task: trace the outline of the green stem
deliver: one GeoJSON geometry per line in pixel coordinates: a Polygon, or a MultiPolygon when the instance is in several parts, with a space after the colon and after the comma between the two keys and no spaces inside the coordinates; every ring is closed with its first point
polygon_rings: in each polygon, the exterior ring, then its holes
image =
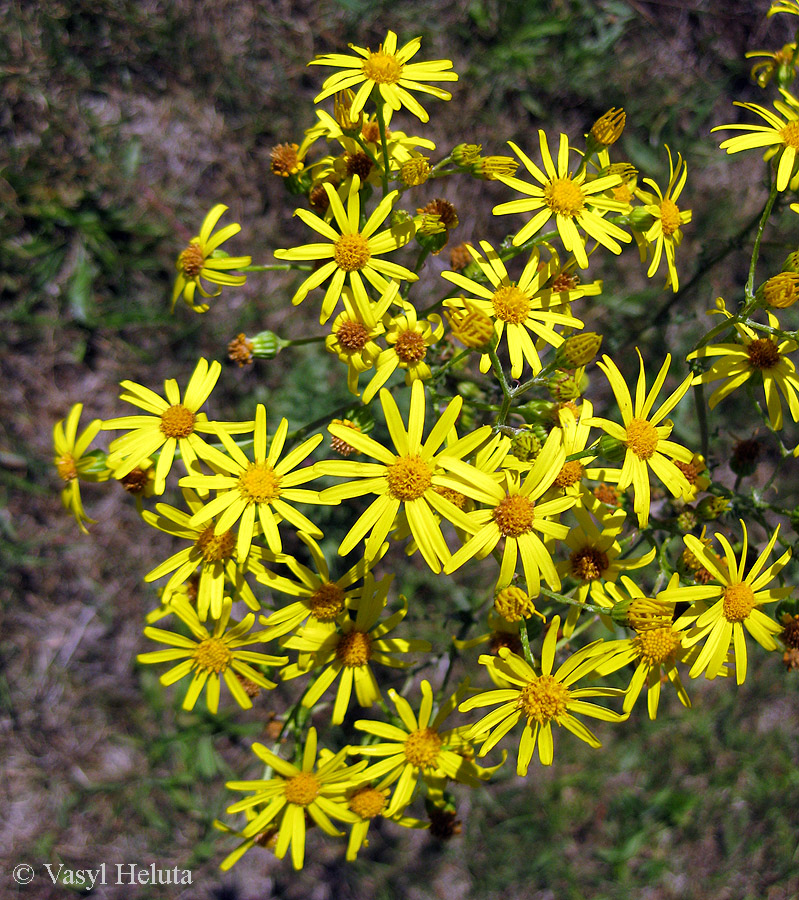
{"type": "Polygon", "coordinates": [[[384,117],[384,104],[382,101],[377,104],[377,119],[381,143],[383,159],[382,184],[384,197],[388,195],[389,191],[388,181],[389,167],[389,161],[386,136],[386,129],[384,117]]]}
{"type": "Polygon", "coordinates": [[[748,313],[755,300],[754,289],[754,282],[756,266],[758,260],[760,247],[766,224],[769,218],[777,196],[776,178],[772,183],[768,199],[759,223],[753,246],[751,262],[745,291],[747,303],[745,308],[744,313],[748,313]]]}
{"type": "Polygon", "coordinates": [[[500,426],[505,424],[510,410],[513,394],[502,367],[495,348],[491,347],[488,352],[492,368],[500,383],[503,395],[503,401],[496,421],[496,425],[500,426]]]}
{"type": "Polygon", "coordinates": [[[520,624],[519,632],[525,659],[532,666],[534,666],[534,661],[529,641],[529,637],[527,632],[526,621],[523,620],[520,624]]]}

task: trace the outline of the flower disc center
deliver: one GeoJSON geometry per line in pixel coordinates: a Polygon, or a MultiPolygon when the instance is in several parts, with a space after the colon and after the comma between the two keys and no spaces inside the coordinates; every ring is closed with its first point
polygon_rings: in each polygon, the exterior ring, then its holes
{"type": "Polygon", "coordinates": [[[386,798],[383,792],[372,787],[366,787],[358,789],[349,799],[348,802],[349,809],[357,815],[364,819],[371,819],[381,814],[386,805],[386,798]]]}
{"type": "Polygon", "coordinates": [[[660,203],[661,225],[664,236],[670,236],[676,232],[680,226],[680,210],[674,201],[667,197],[660,203]]]}
{"type": "Polygon", "coordinates": [[[209,638],[204,640],[199,644],[194,652],[195,665],[199,669],[218,674],[226,670],[230,662],[232,654],[227,645],[221,640],[217,638],[209,638]]]}
{"type": "Polygon", "coordinates": [[[407,760],[413,765],[421,769],[435,765],[442,744],[441,738],[435,730],[428,727],[411,732],[404,743],[404,754],[407,760]]]}
{"type": "Polygon", "coordinates": [[[534,520],[534,503],[524,495],[514,494],[505,497],[495,508],[493,512],[493,517],[501,534],[506,537],[517,537],[530,531],[534,520]]]}
{"type": "Polygon", "coordinates": [[[795,150],[799,150],[799,121],[790,121],[780,131],[780,135],[785,144],[795,150]]]}
{"type": "Polygon", "coordinates": [[[59,475],[64,482],[69,482],[75,479],[78,474],[75,459],[71,454],[66,453],[58,457],[55,464],[59,475]]]}
{"type": "Polygon", "coordinates": [[[362,65],[362,70],[366,78],[378,84],[394,84],[402,77],[403,65],[393,54],[388,54],[381,49],[370,53],[369,57],[365,59],[362,65]]]}
{"type": "Polygon", "coordinates": [[[601,578],[610,565],[607,555],[597,548],[588,546],[580,549],[572,553],[570,559],[572,574],[583,581],[592,581],[601,578]]]}
{"type": "Polygon", "coordinates": [[[560,472],[555,480],[554,484],[560,487],[569,487],[579,482],[582,478],[584,469],[581,463],[577,460],[573,460],[565,463],[560,472]]]}
{"type": "Polygon", "coordinates": [[[752,367],[761,370],[774,368],[780,360],[780,354],[776,343],[769,338],[759,338],[751,342],[747,347],[747,353],[752,367]]]}
{"type": "Polygon", "coordinates": [[[529,297],[514,284],[503,286],[496,290],[492,298],[492,303],[496,316],[503,321],[513,324],[520,324],[524,322],[530,313],[531,302],[529,297]]]}
{"type": "Polygon", "coordinates": [[[340,325],[336,332],[336,337],[339,343],[344,349],[350,353],[355,353],[361,351],[368,341],[370,336],[368,330],[364,324],[358,321],[351,320],[347,320],[340,325]]]}
{"type": "Polygon", "coordinates": [[[415,331],[409,330],[398,333],[394,347],[398,357],[403,363],[413,363],[421,361],[426,356],[427,348],[423,335],[415,331]]]}
{"type": "Polygon", "coordinates": [[[195,413],[182,404],[175,404],[166,409],[161,415],[160,430],[167,438],[179,439],[188,437],[193,431],[196,418],[195,413]]]}
{"type": "Polygon", "coordinates": [[[640,658],[651,666],[657,665],[665,662],[671,658],[676,650],[680,645],[680,639],[670,627],[651,628],[640,632],[634,640],[635,648],[640,658]]]}
{"type": "Polygon", "coordinates": [[[534,720],[540,724],[544,724],[552,719],[558,720],[561,716],[567,713],[570,692],[563,684],[550,675],[543,675],[530,682],[521,690],[518,701],[519,708],[523,710],[530,720],[534,720]]]}
{"type": "Polygon", "coordinates": [[[343,611],[345,598],[343,590],[334,582],[325,582],[310,596],[311,613],[318,621],[333,621],[343,611]]]}
{"type": "Polygon", "coordinates": [[[334,246],[334,259],[339,268],[347,272],[357,271],[363,269],[371,258],[371,252],[368,245],[368,241],[359,232],[349,234],[344,234],[337,240],[334,246]]]}
{"type": "Polygon", "coordinates": [[[372,653],[371,639],[367,633],[355,630],[342,636],[336,648],[336,658],[347,667],[357,667],[366,664],[371,657],[372,653]]]}
{"type": "Polygon", "coordinates": [[[430,466],[417,455],[399,457],[395,463],[387,467],[386,476],[391,496],[402,501],[409,501],[419,499],[431,485],[432,473],[430,466]]]}
{"type": "Polygon", "coordinates": [[[748,618],[756,604],[753,588],[748,584],[742,582],[729,585],[725,588],[723,596],[723,612],[726,619],[731,622],[739,622],[748,618]]]}
{"type": "Polygon", "coordinates": [[[550,181],[544,189],[544,200],[547,206],[555,213],[572,218],[583,210],[585,203],[585,197],[579,185],[568,177],[556,178],[550,181]]]}
{"type": "Polygon", "coordinates": [[[634,418],[627,427],[625,444],[640,460],[648,460],[655,454],[659,438],[656,428],[649,421],[639,418],[634,418]]]}
{"type": "Polygon", "coordinates": [[[266,462],[252,462],[248,467],[239,477],[239,490],[242,496],[250,503],[268,503],[280,497],[280,479],[275,473],[271,465],[266,462]]]}
{"type": "Polygon", "coordinates": [[[228,530],[219,535],[214,534],[214,524],[209,524],[202,532],[197,539],[195,545],[199,550],[205,562],[223,561],[232,558],[235,546],[236,540],[232,530],[228,530]]]}
{"type": "Polygon", "coordinates": [[[204,253],[198,242],[192,242],[179,254],[178,261],[178,267],[187,278],[194,278],[199,275],[205,261],[204,253]]]}
{"type": "Polygon", "coordinates": [[[318,780],[314,774],[310,772],[302,772],[297,775],[287,780],[285,784],[285,797],[287,802],[299,806],[305,807],[311,804],[319,794],[320,789],[320,785],[318,780]]]}

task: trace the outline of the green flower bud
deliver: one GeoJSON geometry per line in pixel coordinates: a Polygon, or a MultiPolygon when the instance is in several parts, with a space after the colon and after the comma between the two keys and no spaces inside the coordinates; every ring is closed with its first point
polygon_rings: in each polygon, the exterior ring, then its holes
{"type": "Polygon", "coordinates": [[[601,347],[603,336],[593,332],[585,332],[568,338],[557,349],[555,357],[555,364],[560,369],[574,369],[585,366],[594,360],[601,347]]]}
{"type": "Polygon", "coordinates": [[[532,430],[527,429],[523,429],[516,432],[511,441],[511,454],[521,461],[525,462],[534,460],[538,455],[542,447],[542,443],[540,439],[532,430]]]}
{"type": "Polygon", "coordinates": [[[290,345],[290,342],[282,339],[274,333],[270,331],[263,331],[249,339],[252,345],[252,355],[257,358],[269,359],[273,359],[280,353],[282,349],[290,345]]]}
{"type": "Polygon", "coordinates": [[[482,150],[482,145],[476,144],[470,144],[464,143],[456,146],[451,153],[451,157],[458,166],[467,167],[478,159],[482,150]]]}
{"type": "Polygon", "coordinates": [[[716,520],[722,516],[730,507],[730,501],[725,498],[713,495],[708,495],[702,499],[696,508],[696,512],[700,519],[706,521],[716,520]]]}
{"type": "Polygon", "coordinates": [[[599,440],[597,449],[600,456],[608,461],[612,463],[622,462],[626,454],[627,450],[625,443],[605,433],[599,440]]]}
{"type": "Polygon", "coordinates": [[[799,273],[799,248],[788,255],[785,260],[782,267],[783,272],[799,273]]]}
{"type": "Polygon", "coordinates": [[[554,401],[563,402],[579,398],[589,383],[582,371],[571,371],[559,370],[547,381],[547,388],[554,401]]]}

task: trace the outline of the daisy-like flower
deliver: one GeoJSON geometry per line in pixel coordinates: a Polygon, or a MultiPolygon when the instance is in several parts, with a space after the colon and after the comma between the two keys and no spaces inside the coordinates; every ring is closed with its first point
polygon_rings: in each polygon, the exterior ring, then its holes
{"type": "Polygon", "coordinates": [[[144,630],[145,636],[159,643],[170,645],[171,649],[161,650],[139,654],[136,661],[146,664],[181,661],[159,678],[163,685],[171,685],[187,676],[192,676],[183,704],[183,709],[192,710],[202,690],[206,688],[206,699],[209,711],[215,714],[218,709],[222,678],[241,708],[251,709],[252,703],[240,680],[245,679],[265,689],[272,689],[277,685],[252,666],[283,666],[289,658],[269,655],[243,648],[262,641],[260,635],[249,633],[256,617],[251,612],[240,622],[229,628],[232,602],[230,598],[224,598],[220,618],[215,622],[212,632],[200,621],[195,611],[183,597],[175,597],[171,609],[191,631],[192,637],[148,626],[144,630]]]}
{"type": "Polygon", "coordinates": [[[443,459],[442,464],[456,477],[442,480],[443,486],[457,490],[488,507],[469,513],[468,531],[474,535],[456,552],[445,566],[445,573],[450,574],[477,554],[486,555],[505,539],[497,585],[503,587],[511,583],[520,556],[529,594],[534,598],[539,594],[541,574],[550,587],[558,591],[561,583],[550,553],[536,532],[561,541],[569,531],[568,526],[551,521],[550,517],[558,515],[575,504],[577,498],[569,496],[543,502],[537,502],[553,483],[562,467],[565,457],[559,429],[553,429],[531,469],[521,482],[517,473],[505,470],[499,482],[487,472],[466,465],[459,460],[443,459]]]}
{"type": "Polygon", "coordinates": [[[319,545],[308,535],[301,532],[297,535],[307,546],[313,559],[315,572],[293,559],[288,560],[289,566],[299,580],[280,579],[279,583],[274,580],[273,573],[267,571],[259,577],[271,588],[299,598],[296,602],[288,604],[265,616],[260,617],[261,624],[267,629],[268,639],[273,639],[294,631],[308,618],[311,627],[327,625],[331,631],[335,631],[335,623],[340,620],[347,610],[355,606],[361,593],[361,586],[356,586],[383,556],[388,548],[388,542],[383,545],[374,560],[360,560],[335,581],[331,580],[330,570],[319,545]]]}
{"type": "MultiPolygon", "coordinates": [[[[259,610],[260,606],[245,578],[246,573],[261,574],[265,580],[264,560],[286,562],[290,557],[277,556],[252,545],[244,558],[238,558],[236,552],[237,534],[231,529],[216,535],[214,522],[191,526],[192,516],[203,508],[204,504],[194,491],[183,489],[183,495],[189,511],[182,510],[165,504],[157,504],[155,512],[143,511],[143,519],[154,528],[192,542],[144,575],[145,582],[152,582],[172,573],[162,592],[162,604],[168,604],[170,595],[196,572],[198,577],[196,604],[200,620],[205,621],[210,613],[212,620],[220,618],[226,585],[230,585],[251,610],[259,610]]],[[[270,580],[280,582],[279,577],[270,572],[270,580]]]]}
{"type": "Polygon", "coordinates": [[[294,212],[309,226],[330,242],[304,245],[293,249],[274,251],[275,258],[293,261],[328,260],[305,280],[292,297],[292,304],[297,305],[303,301],[309,292],[329,279],[322,305],[320,322],[324,323],[329,319],[341,295],[345,280],[349,279],[356,305],[365,319],[369,317],[370,303],[364,283],[364,277],[382,296],[389,287],[386,277],[401,280],[416,281],[419,277],[406,268],[378,257],[405,245],[413,236],[414,228],[412,221],[401,225],[394,225],[376,234],[377,230],[390,213],[399,193],[395,190],[382,199],[361,229],[360,224],[360,177],[354,175],[350,187],[346,210],[331,184],[323,183],[339,232],[321,218],[306,210],[298,209],[294,212]]]}
{"type": "Polygon", "coordinates": [[[386,576],[378,584],[371,573],[366,573],[355,619],[346,619],[338,631],[332,632],[326,628],[307,626],[302,633],[285,640],[284,646],[310,655],[310,667],[302,667],[296,664],[286,667],[281,674],[284,681],[306,674],[309,670],[326,666],[302,698],[302,705],[309,709],[314,706],[340,675],[331,722],[336,725],[342,722],[350,702],[353,684],[359,705],[370,708],[382,695],[370,666],[371,662],[397,668],[404,668],[412,664],[396,655],[428,651],[432,648],[428,641],[413,639],[385,638],[402,620],[407,612],[407,603],[402,598],[402,608],[382,622],[379,621],[386,602],[392,576],[386,576]]]}
{"type": "MultiPolygon", "coordinates": [[[[768,415],[772,428],[779,431],[783,426],[783,416],[780,392],[786,400],[792,419],[799,422],[799,380],[794,365],[785,354],[795,351],[799,345],[795,341],[788,339],[778,342],[769,335],[765,335],[741,323],[736,323],[735,327],[741,342],[706,345],[688,355],[687,360],[710,357],[721,357],[713,361],[710,369],[695,378],[694,383],[708,383],[719,380],[723,382],[713,392],[707,401],[711,410],[723,399],[751,378],[762,379],[768,415]]],[[[772,313],[768,313],[769,326],[779,329],[779,321],[772,313]]],[[[718,310],[731,319],[722,302],[718,310]]]]}
{"type": "Polygon", "coordinates": [[[733,104],[758,114],[768,125],[756,125],[738,124],[717,126],[711,131],[726,130],[738,130],[746,133],[725,140],[720,144],[720,148],[731,154],[745,150],[763,147],[773,148],[779,155],[776,186],[778,191],[783,191],[787,188],[794,171],[799,143],[799,101],[785,89],[779,88],[783,99],[774,101],[773,106],[782,118],[769,110],[756,104],[737,101],[733,104]]]}
{"type": "MultiPolygon", "coordinates": [[[[387,810],[390,779],[386,778],[375,784],[369,782],[349,790],[347,796],[347,807],[358,817],[358,821],[351,825],[346,854],[347,861],[354,861],[361,847],[368,844],[367,837],[370,826],[373,820],[379,817],[390,818],[387,810]]],[[[429,823],[424,823],[416,819],[393,814],[391,820],[404,827],[421,829],[429,827],[429,823]]]]}
{"type": "Polygon", "coordinates": [[[523,226],[513,239],[514,246],[518,246],[537,233],[554,215],[559,234],[566,250],[572,253],[581,268],[587,268],[588,260],[584,239],[578,230],[578,226],[590,237],[617,255],[622,251],[618,241],[629,243],[632,237],[618,226],[604,219],[603,214],[609,211],[623,211],[626,204],[606,197],[605,192],[621,182],[620,176],[613,174],[587,180],[585,171],[573,176],[569,169],[569,147],[567,135],[561,134],[556,168],[551,155],[544,130],[539,130],[539,140],[544,172],[512,142],[508,142],[528,171],[539,184],[533,184],[514,177],[498,176],[498,180],[531,198],[503,203],[493,209],[495,215],[535,212],[533,218],[523,226]]]}
{"type": "Polygon", "coordinates": [[[474,724],[466,736],[471,740],[482,740],[481,757],[491,750],[524,716],[526,721],[520,742],[517,760],[517,774],[525,776],[537,744],[542,765],[551,765],[553,758],[552,722],[567,729],[594,748],[601,747],[600,741],[573,713],[578,713],[611,722],[622,722],[626,716],[585,701],[585,697],[609,697],[623,695],[623,691],[612,688],[576,688],[572,685],[596,669],[597,643],[589,645],[572,655],[552,675],[560,617],[554,616],[543,643],[540,675],[521,657],[504,648],[500,648],[499,657],[482,655],[478,662],[493,669],[511,684],[510,688],[483,692],[462,702],[458,708],[463,712],[497,704],[501,705],[474,724]]]}
{"type": "Polygon", "coordinates": [[[654,180],[647,178],[642,180],[653,189],[654,193],[638,190],[637,195],[644,203],[643,209],[654,218],[654,222],[644,235],[644,240],[652,249],[652,258],[647,274],[648,278],[654,276],[665,252],[667,267],[667,284],[676,292],[679,286],[678,275],[675,262],[675,249],[682,241],[681,226],[690,222],[692,218],[692,210],[680,210],[676,202],[684,187],[687,176],[687,166],[679,153],[675,168],[670,149],[666,147],[669,158],[670,175],[666,189],[663,193],[654,180]]]}
{"type": "Polygon", "coordinates": [[[427,112],[409,91],[417,91],[445,100],[451,100],[450,92],[423,82],[458,81],[458,74],[452,71],[452,63],[449,59],[415,63],[409,62],[419,50],[422,38],[416,37],[397,50],[397,34],[389,30],[385,40],[376,51],[349,44],[349,48],[358,55],[328,54],[319,56],[307,64],[332,66],[342,70],[327,78],[320,93],[313,100],[317,103],[339,91],[360,85],[351,106],[350,117],[356,120],[374,88],[378,90],[383,103],[395,111],[403,106],[425,123],[430,119],[427,112]]]}
{"type": "Polygon", "coordinates": [[[748,536],[745,523],[741,520],[743,539],[740,562],[736,558],[732,547],[723,534],[715,534],[724,551],[725,564],[719,565],[718,557],[693,535],[685,535],[685,545],[712,575],[716,583],[684,587],[670,586],[657,597],[670,602],[690,601],[693,605],[675,623],[675,629],[688,625],[693,626],[682,643],[689,648],[704,640],[704,644],[689,673],[693,679],[703,672],[709,680],[719,675],[732,645],[734,652],[737,684],[742,684],[746,677],[747,659],[744,627],[766,651],[778,648],[773,636],[781,631],[781,626],[760,610],[763,605],[780,600],[791,593],[792,587],[766,587],[786,565],[791,556],[789,549],[764,571],[764,566],[776,543],[780,528],[776,528],[767,545],[747,574],[744,575],[748,546],[748,536]]]}
{"type": "Polygon", "coordinates": [[[253,460],[249,459],[223,429],[216,429],[228,455],[214,449],[208,456],[208,463],[226,474],[189,476],[180,480],[180,486],[206,490],[215,489],[218,495],[190,518],[190,526],[196,527],[219,515],[213,533],[220,537],[241,519],[235,549],[240,560],[247,557],[256,527],[256,514],[269,549],[274,553],[282,553],[282,542],[278,526],[285,519],[290,525],[315,537],[322,537],[321,531],[291,504],[296,502],[320,504],[319,492],[297,488],[316,477],[312,466],[298,467],[313,451],[324,438],[320,433],[301,443],[280,460],[288,431],[288,420],[283,418],[267,449],[266,407],[258,403],[255,421],[253,460]]]}
{"type": "MultiPolygon", "coordinates": [[[[567,457],[584,453],[589,440],[590,427],[587,423],[593,416],[593,406],[589,400],[582,400],[578,416],[568,407],[558,410],[558,419],[560,423],[564,450],[567,457]]],[[[586,465],[594,461],[596,456],[589,454],[565,461],[554,483],[555,487],[561,489],[568,495],[579,497],[584,493],[583,478],[597,479],[601,470],[591,468],[587,470],[586,465]]],[[[582,370],[578,370],[576,377],[580,377],[582,370]]]]}
{"type": "Polygon", "coordinates": [[[649,466],[676,498],[682,495],[691,488],[686,477],[675,464],[675,460],[688,463],[693,459],[691,451],[668,439],[674,424],[664,418],[676,407],[691,385],[694,376],[688,375],[654,413],[653,406],[666,378],[672,355],[667,355],[650,391],[646,394],[646,379],[643,360],[637,347],[640,369],[634,405],[629,391],[616,364],[606,355],[598,365],[607,376],[622,414],[623,426],[603,418],[595,417],[588,424],[595,425],[626,446],[625,458],[618,479],[618,488],[623,490],[632,484],[635,492],[634,506],[641,528],[648,524],[650,505],[650,487],[648,470],[649,466]]]}
{"type": "Polygon", "coordinates": [[[95,457],[86,453],[90,445],[102,427],[102,421],[98,419],[93,420],[78,437],[77,430],[83,405],[79,403],[73,406],[66,420],[60,420],[54,425],[53,438],[55,453],[54,463],[59,476],[64,483],[61,495],[63,507],[73,514],[82,532],[88,534],[86,523],[91,524],[95,522],[86,513],[82,503],[79,480],[98,482],[107,480],[111,473],[106,466],[95,457]]]}
{"type": "Polygon", "coordinates": [[[188,472],[198,472],[197,457],[207,460],[212,449],[198,433],[217,433],[222,430],[229,434],[246,433],[252,431],[252,422],[238,423],[210,423],[200,409],[211,393],[221,373],[221,363],[200,358],[192,374],[182,400],[177,383],[173,378],[164,383],[166,400],[148,388],[131,381],[123,381],[121,399],[142,408],[148,415],[125,416],[105,421],[101,427],[106,430],[129,429],[129,433],[112,441],[108,461],[116,479],[121,479],[160,450],[155,471],[155,493],[164,493],[166,479],[178,449],[188,472]]]}
{"type": "MultiPolygon", "coordinates": [[[[534,341],[539,339],[555,347],[563,343],[563,338],[552,326],[582,327],[584,323],[566,312],[556,312],[549,308],[560,304],[545,287],[550,275],[549,265],[541,267],[538,248],[534,248],[518,282],[511,279],[498,253],[487,241],[481,241],[480,245],[486,255],[485,259],[473,246],[466,247],[488,281],[489,287],[453,271],[442,271],[442,277],[468,292],[469,297],[445,301],[445,305],[452,309],[468,309],[468,302],[494,320],[496,340],[499,341],[505,331],[511,363],[511,375],[519,379],[525,359],[535,375],[542,370],[542,364],[534,341]]],[[[489,354],[481,355],[480,371],[486,373],[491,366],[489,354]]]]}
{"type": "Polygon", "coordinates": [[[231,814],[255,809],[256,813],[240,834],[246,839],[220,865],[221,870],[228,870],[265,834],[276,833],[275,855],[282,860],[290,848],[293,867],[298,870],[302,868],[305,854],[306,815],[326,833],[332,836],[341,836],[330,819],[351,823],[357,822],[359,817],[347,808],[345,797],[347,790],[359,781],[358,774],[363,768],[363,762],[349,767],[345,764],[347,747],[334,754],[321,753],[317,765],[317,731],[311,726],[304,746],[300,768],[277,756],[261,743],[252,744],[253,753],[275,773],[272,778],[249,781],[230,781],[225,786],[231,790],[252,792],[251,796],[230,805],[226,811],[231,814]]]}
{"type": "Polygon", "coordinates": [[[223,286],[240,286],[246,282],[246,275],[232,275],[228,270],[245,268],[251,264],[251,256],[231,257],[218,250],[221,244],[242,230],[238,223],[229,224],[214,234],[213,229],[228,207],[222,204],[216,204],[204,219],[199,233],[179,255],[176,264],[178,275],[174,285],[171,304],[173,309],[178,298],[182,295],[184,300],[195,312],[205,313],[210,305],[205,302],[195,302],[195,295],[198,291],[202,298],[211,298],[220,295],[223,286]],[[214,291],[210,292],[205,289],[203,281],[220,286],[214,291]]]}
{"type": "MultiPolygon", "coordinates": [[[[592,503],[574,507],[572,511],[578,524],[569,530],[564,542],[570,551],[568,560],[557,563],[558,574],[563,578],[569,576],[579,582],[573,597],[582,604],[590,597],[598,606],[606,605],[600,582],[613,583],[622,571],[640,568],[650,564],[656,555],[655,546],[640,557],[621,557],[622,548],[617,539],[627,516],[623,510],[617,509],[610,513],[603,513],[601,504],[591,496],[592,503]]],[[[581,606],[571,606],[564,627],[564,636],[571,636],[581,611],[581,606]]]]}
{"type": "Polygon", "coordinates": [[[336,354],[339,359],[347,365],[347,385],[350,392],[359,396],[358,382],[360,374],[372,368],[380,355],[381,349],[375,339],[385,332],[381,319],[395,297],[398,289],[398,283],[392,281],[384,296],[365,319],[353,301],[350,291],[345,287],[342,297],[344,305],[344,311],[338,314],[333,322],[330,335],[325,338],[325,346],[328,351],[336,354]]]}
{"type": "MultiPolygon", "coordinates": [[[[692,651],[683,645],[688,623],[684,622],[679,626],[672,622],[673,604],[661,604],[668,615],[652,616],[648,608],[654,602],[645,597],[639,586],[623,575],[621,581],[627,592],[626,599],[615,584],[607,584],[606,589],[608,597],[614,604],[621,603],[628,607],[628,618],[637,624],[635,637],[604,642],[602,655],[595,671],[603,677],[628,665],[634,665],[635,669],[624,697],[623,712],[628,713],[632,710],[643,688],[647,688],[647,702],[649,719],[656,719],[662,683],[666,678],[672,683],[683,706],[690,708],[691,702],[680,679],[676,664],[685,662],[692,651]],[[636,604],[640,605],[643,615],[637,615],[636,604]]],[[[672,584],[676,584],[680,578],[675,574],[672,584]]]]}
{"type": "Polygon", "coordinates": [[[428,347],[442,338],[444,332],[441,316],[432,313],[427,319],[418,320],[413,305],[403,302],[404,315],[392,317],[384,338],[390,346],[381,352],[376,362],[376,372],[364,392],[363,403],[369,403],[395,370],[399,367],[405,371],[405,381],[408,386],[418,380],[428,380],[431,376],[431,370],[426,360],[428,347]]]}
{"type": "Polygon", "coordinates": [[[450,554],[435,517],[436,512],[459,527],[470,527],[470,521],[460,509],[437,490],[445,473],[441,466],[443,459],[462,459],[488,439],[491,429],[485,426],[440,449],[457,420],[463,401],[459,395],[452,400],[423,443],[422,439],[425,417],[425,393],[421,381],[412,384],[408,428],[404,426],[395,401],[384,388],[379,397],[395,449],[394,453],[368,436],[331,422],[328,431],[378,462],[366,463],[346,460],[321,462],[316,464],[316,473],[349,478],[349,482],[326,489],[320,494],[324,502],[339,503],[345,499],[372,493],[378,496],[353,525],[339,546],[339,555],[346,555],[368,534],[364,556],[373,559],[389,532],[400,509],[404,509],[411,532],[425,561],[434,572],[440,572],[442,561],[449,560],[450,554]]]}
{"type": "Polygon", "coordinates": [[[469,745],[462,736],[472,726],[466,725],[444,730],[440,729],[445,720],[456,708],[465,693],[465,684],[442,704],[433,717],[433,692],[429,682],[424,679],[421,683],[422,700],[417,718],[407,700],[392,689],[389,694],[404,727],[379,721],[359,720],[354,723],[356,728],[381,739],[381,743],[352,747],[350,752],[369,757],[383,757],[380,761],[372,764],[364,773],[364,777],[375,779],[385,778],[385,785],[397,784],[385,814],[391,816],[405,809],[413,798],[419,779],[439,781],[443,777],[476,787],[497,769],[483,769],[468,758],[469,745]]]}

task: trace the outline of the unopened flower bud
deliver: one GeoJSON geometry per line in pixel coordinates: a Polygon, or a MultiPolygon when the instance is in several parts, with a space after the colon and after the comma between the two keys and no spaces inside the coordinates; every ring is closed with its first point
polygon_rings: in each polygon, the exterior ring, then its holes
{"type": "Polygon", "coordinates": [[[613,463],[620,462],[624,459],[627,451],[625,443],[615,438],[608,434],[605,434],[600,437],[597,447],[598,452],[601,457],[613,463]]]}
{"type": "Polygon", "coordinates": [[[542,442],[539,436],[531,429],[521,429],[515,433],[511,440],[511,446],[510,453],[519,460],[523,462],[529,462],[536,459],[542,447],[542,442]]]}
{"type": "Polygon", "coordinates": [[[637,631],[643,631],[666,627],[671,624],[673,609],[670,605],[651,598],[634,597],[625,599],[614,604],[610,614],[613,621],[620,625],[632,628],[637,631]]]}
{"type": "Polygon", "coordinates": [[[476,160],[470,167],[472,174],[476,177],[486,180],[497,180],[498,176],[511,177],[515,175],[520,163],[511,157],[505,156],[488,156],[476,160]]]}
{"type": "Polygon", "coordinates": [[[794,304],[799,298],[799,273],[790,271],[784,271],[766,280],[762,288],[763,298],[769,306],[779,308],[786,308],[794,304]]]}
{"type": "Polygon", "coordinates": [[[552,399],[561,402],[578,399],[587,386],[588,380],[582,371],[557,370],[547,382],[547,389],[552,399]]]}
{"type": "Polygon", "coordinates": [[[464,300],[466,310],[454,309],[447,313],[447,317],[454,336],[465,346],[470,349],[487,352],[492,344],[495,332],[493,320],[487,315],[467,300],[464,300]]]}
{"type": "Polygon", "coordinates": [[[592,332],[585,332],[568,338],[558,347],[555,357],[555,365],[561,369],[574,369],[588,365],[596,356],[601,346],[603,339],[602,335],[592,332]]]}
{"type": "Polygon", "coordinates": [[[424,157],[418,157],[409,159],[401,166],[399,174],[402,181],[406,186],[411,187],[420,185],[426,182],[429,178],[432,170],[428,158],[424,157]]]}
{"type": "Polygon", "coordinates": [[[590,133],[597,143],[605,147],[613,145],[620,137],[623,132],[626,122],[626,114],[622,108],[611,108],[593,123],[590,133]]]}
{"type": "Polygon", "coordinates": [[[334,118],[342,131],[353,134],[360,133],[363,123],[363,114],[362,110],[354,121],[351,117],[351,109],[355,96],[354,92],[346,88],[345,90],[337,92],[334,96],[334,118]]]}
{"type": "Polygon", "coordinates": [[[264,331],[259,333],[250,339],[252,346],[252,355],[257,358],[272,359],[276,357],[284,347],[289,346],[290,342],[282,339],[274,333],[270,331],[264,331]]]}
{"type": "Polygon", "coordinates": [[[521,621],[533,615],[537,615],[546,621],[545,617],[535,609],[535,605],[532,598],[519,587],[510,585],[497,592],[494,599],[494,607],[497,613],[506,621],[512,623],[521,621]]]}
{"type": "Polygon", "coordinates": [[[701,500],[695,509],[700,519],[706,521],[715,520],[719,518],[729,509],[730,501],[725,498],[713,495],[708,495],[701,500]]]}
{"type": "Polygon", "coordinates": [[[799,248],[788,255],[785,260],[782,267],[782,271],[785,272],[799,273],[799,248]]]}
{"type": "Polygon", "coordinates": [[[469,144],[465,143],[457,145],[452,151],[451,156],[456,164],[463,167],[467,167],[477,160],[482,150],[482,145],[476,144],[469,144]]]}
{"type": "Polygon", "coordinates": [[[635,207],[627,216],[628,221],[633,229],[639,232],[647,232],[655,220],[651,213],[647,212],[644,207],[635,207]]]}

